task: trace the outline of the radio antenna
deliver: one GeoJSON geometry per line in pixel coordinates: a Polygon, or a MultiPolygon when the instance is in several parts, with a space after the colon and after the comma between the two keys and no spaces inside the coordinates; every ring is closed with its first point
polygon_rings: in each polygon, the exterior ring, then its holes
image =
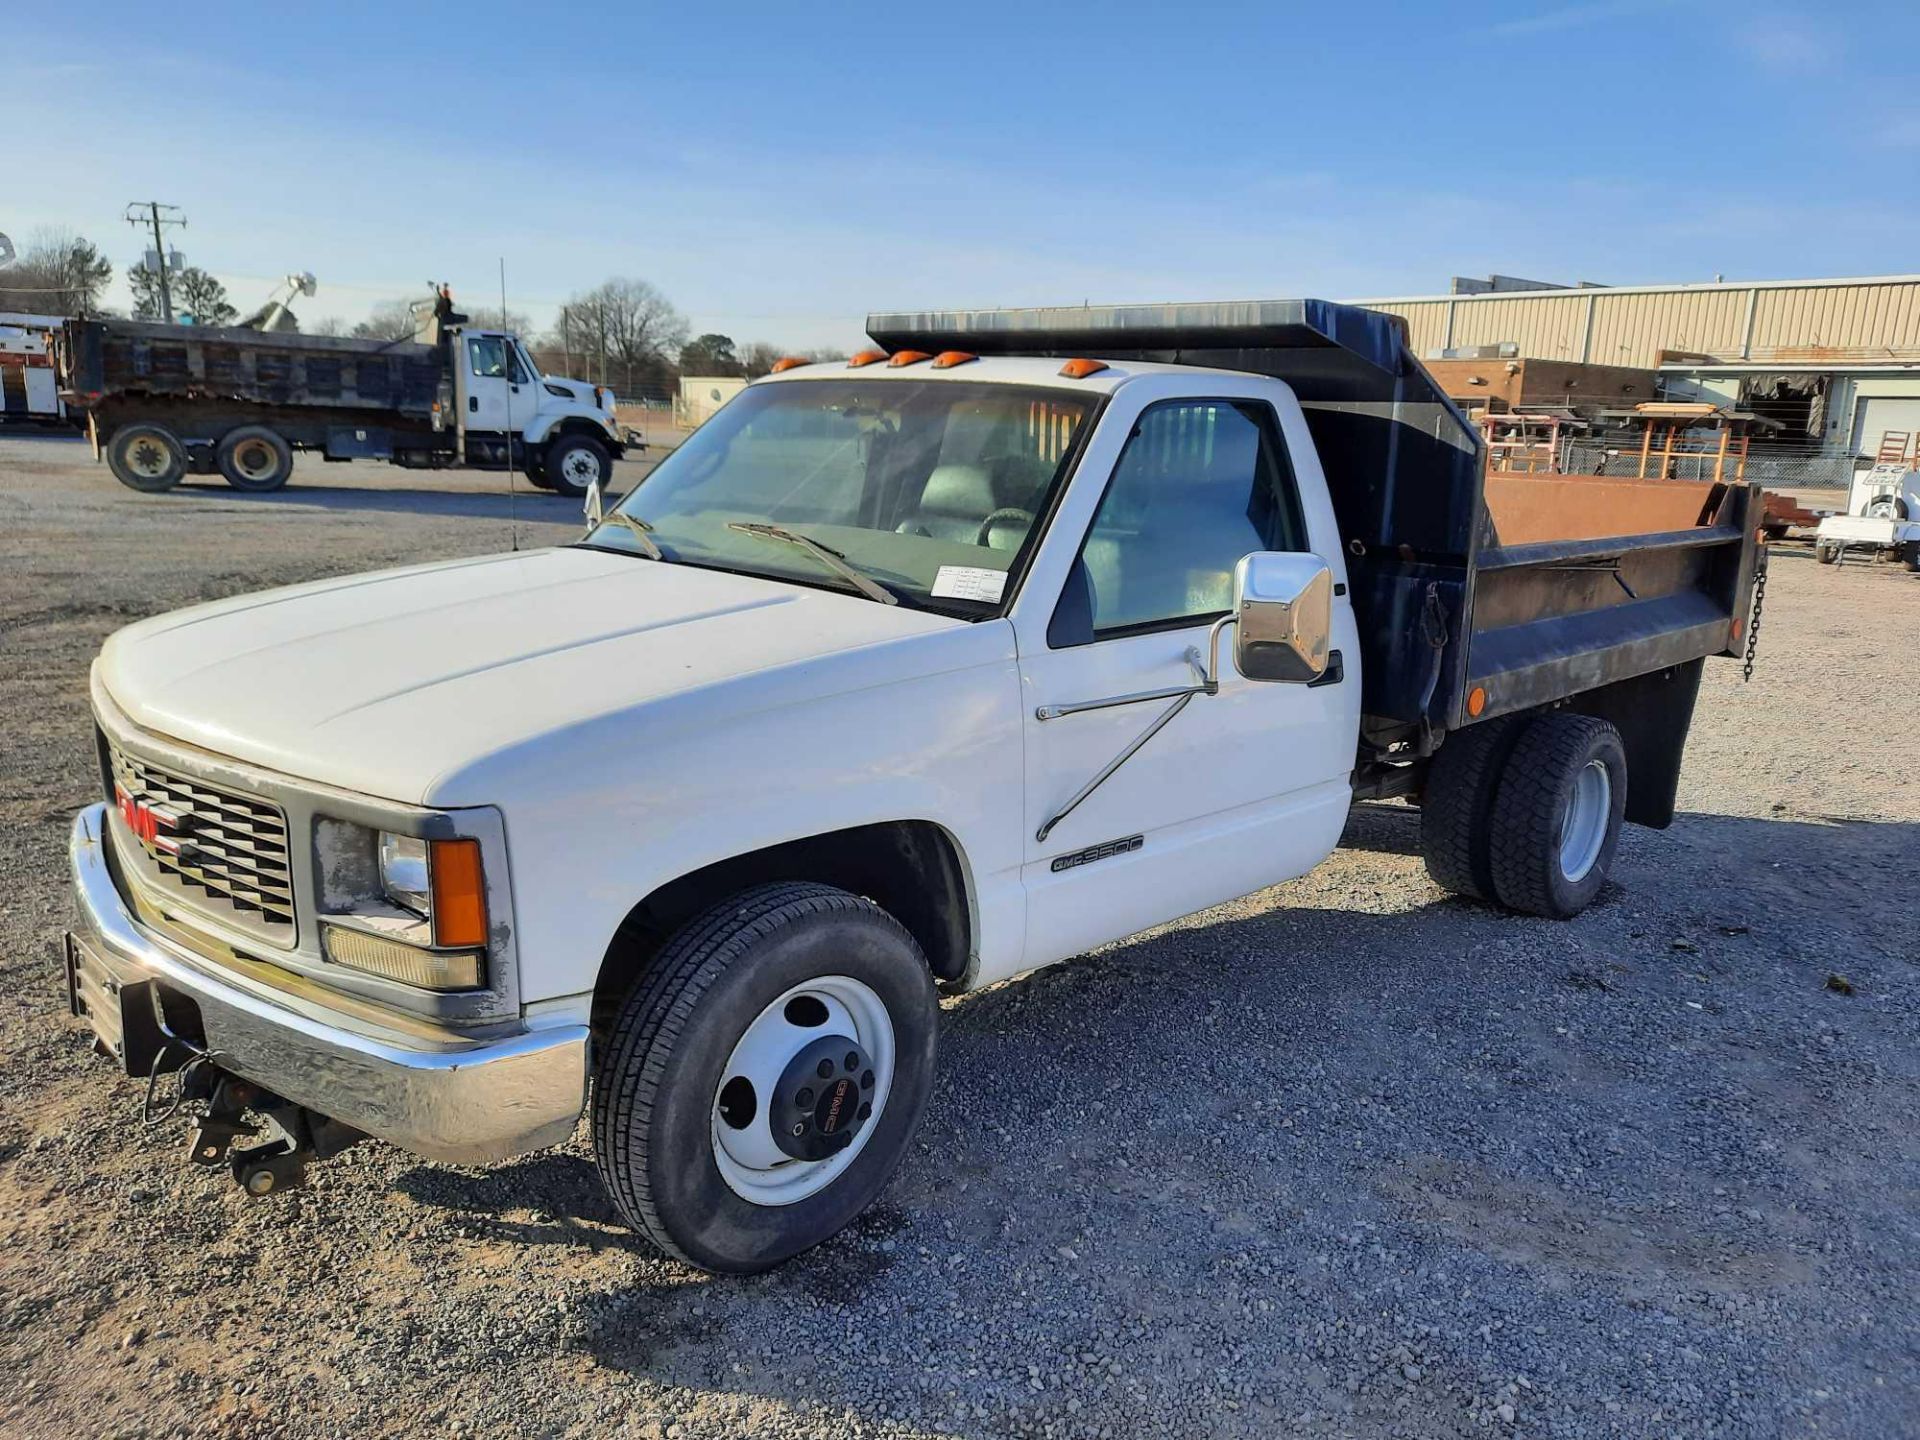
{"type": "Polygon", "coordinates": [[[518,553],[517,514],[517,495],[514,481],[518,436],[513,424],[512,399],[515,387],[512,378],[518,366],[518,357],[510,347],[512,343],[507,327],[507,298],[504,259],[503,255],[499,258],[500,326],[505,373],[503,377],[507,382],[505,422],[506,426],[506,469],[511,552],[518,553]]]}

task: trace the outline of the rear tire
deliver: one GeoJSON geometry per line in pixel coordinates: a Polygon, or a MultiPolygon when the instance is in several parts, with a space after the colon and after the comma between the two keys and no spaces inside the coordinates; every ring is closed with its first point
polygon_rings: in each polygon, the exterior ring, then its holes
{"type": "Polygon", "coordinates": [[[1489,844],[1490,877],[1500,902],[1511,909],[1550,918],[1569,919],[1588,906],[1603,887],[1617,847],[1627,793],[1628,776],[1622,739],[1612,723],[1593,717],[1560,710],[1533,719],[1517,739],[1503,766],[1491,817],[1489,844]]]}
{"type": "Polygon", "coordinates": [[[1826,542],[1817,542],[1814,553],[1817,563],[1824,565],[1831,565],[1835,563],[1839,554],[1839,546],[1826,542]]]}
{"type": "Polygon", "coordinates": [[[161,493],[177,485],[186,472],[187,460],[185,449],[180,440],[167,427],[147,422],[133,422],[119,427],[107,441],[105,455],[110,471],[123,485],[144,493],[161,493]]]}
{"type": "Polygon", "coordinates": [[[904,927],[870,901],[822,884],[781,883],[749,889],[695,917],[667,942],[622,1004],[601,1049],[593,1087],[592,1124],[596,1161],[622,1217],[670,1256],[709,1271],[742,1274],[763,1271],[827,1239],[852,1222],[884,1188],[912,1140],[931,1090],[937,1037],[938,1004],[926,959],[904,927]],[[841,1139],[841,1080],[815,1081],[807,1050],[831,1036],[848,1047],[877,1081],[851,1093],[856,1116],[841,1139]],[[814,1122],[794,1118],[828,1105],[834,1109],[804,1141],[793,1137],[814,1122]],[[815,995],[854,997],[831,1018],[815,995]],[[791,1148],[818,1141],[828,1150],[822,1159],[796,1155],[791,1148]]]}
{"type": "Polygon", "coordinates": [[[564,436],[551,444],[538,462],[546,478],[548,488],[571,498],[585,497],[594,479],[598,479],[604,491],[610,483],[612,462],[607,451],[600,443],[588,436],[564,436]]]}
{"type": "Polygon", "coordinates": [[[287,441],[270,427],[242,426],[222,436],[216,451],[216,467],[231,487],[250,493],[265,493],[280,489],[288,482],[293,466],[293,453],[287,441]]]}
{"type": "Polygon", "coordinates": [[[1506,716],[1484,721],[1447,736],[1429,765],[1421,813],[1421,849],[1429,875],[1438,887],[1462,896],[1490,902],[1495,900],[1488,850],[1489,823],[1502,766],[1524,723],[1523,717],[1506,716]]]}

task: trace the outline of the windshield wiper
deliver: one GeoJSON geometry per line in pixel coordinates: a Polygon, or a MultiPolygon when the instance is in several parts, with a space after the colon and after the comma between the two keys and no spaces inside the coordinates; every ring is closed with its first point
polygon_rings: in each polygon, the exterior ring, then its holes
{"type": "Polygon", "coordinates": [[[804,551],[845,580],[866,597],[886,605],[899,605],[898,597],[848,562],[844,555],[804,535],[777,525],[757,522],[729,522],[726,528],[744,534],[789,544],[804,551]]]}
{"type": "Polygon", "coordinates": [[[615,509],[601,516],[602,523],[614,523],[624,526],[634,537],[648,557],[657,561],[664,560],[664,554],[652,537],[653,526],[645,520],[615,509]]]}

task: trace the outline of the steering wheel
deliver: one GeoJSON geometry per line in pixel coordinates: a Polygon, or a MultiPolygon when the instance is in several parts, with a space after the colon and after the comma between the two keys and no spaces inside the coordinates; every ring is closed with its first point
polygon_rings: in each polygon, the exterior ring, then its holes
{"type": "Polygon", "coordinates": [[[973,543],[977,546],[991,548],[991,538],[994,527],[999,523],[1016,520],[1025,522],[1030,528],[1036,518],[1032,512],[1019,507],[1002,507],[992,512],[981,521],[973,543]]]}

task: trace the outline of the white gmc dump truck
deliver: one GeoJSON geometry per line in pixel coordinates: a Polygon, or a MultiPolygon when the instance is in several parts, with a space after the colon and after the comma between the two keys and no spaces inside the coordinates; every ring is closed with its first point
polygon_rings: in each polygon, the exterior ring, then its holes
{"type": "Polygon", "coordinates": [[[1478,438],[1408,352],[1398,320],[1320,301],[873,316],[874,349],[844,361],[788,365],[730,403],[576,544],[309,584],[158,616],[112,636],[91,675],[103,800],[77,817],[70,855],[80,915],[68,946],[71,1005],[132,1077],[177,1090],[194,1122],[190,1155],[263,1194],[299,1180],[302,1165],[368,1135],[444,1161],[485,1162],[565,1140],[587,1112],[599,1166],[622,1215],[670,1254],[718,1272],[763,1270],[836,1233],[876,1197],[906,1152],[930,1091],[942,992],[978,988],[1308,871],[1335,848],[1355,797],[1417,800],[1429,872],[1445,889],[1541,916],[1572,916],[1604,883],[1623,821],[1667,825],[1703,658],[1746,653],[1756,559],[1753,489],[1702,485],[1696,526],[1642,534],[1629,484],[1595,535],[1606,480],[1486,476],[1478,438]],[[1526,485],[1583,485],[1580,504],[1556,508],[1526,485]]]}

